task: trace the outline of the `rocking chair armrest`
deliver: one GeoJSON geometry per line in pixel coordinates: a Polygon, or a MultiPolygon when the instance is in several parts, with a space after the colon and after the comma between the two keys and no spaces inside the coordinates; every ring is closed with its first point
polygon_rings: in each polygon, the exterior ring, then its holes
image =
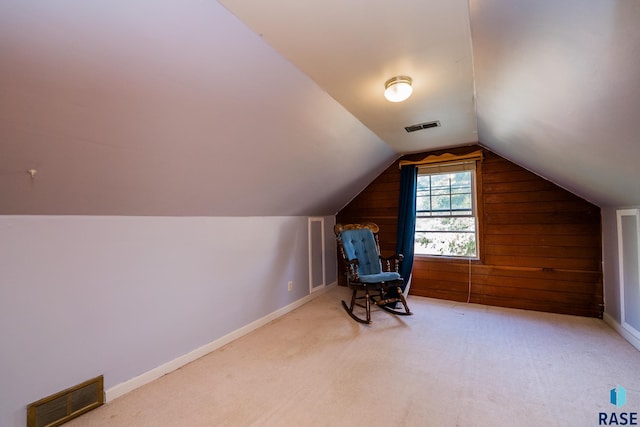
{"type": "Polygon", "coordinates": [[[403,261],[404,257],[402,254],[395,254],[389,257],[384,257],[380,256],[380,260],[382,261],[383,268],[384,270],[386,266],[386,271],[393,271],[398,272],[399,270],[400,263],[403,261]],[[395,262],[394,263],[394,270],[391,269],[391,261],[395,262]]]}
{"type": "Polygon", "coordinates": [[[355,259],[348,259],[350,260],[345,259],[345,263],[349,274],[352,280],[357,281],[359,280],[358,268],[359,262],[357,258],[353,258],[355,259]]]}

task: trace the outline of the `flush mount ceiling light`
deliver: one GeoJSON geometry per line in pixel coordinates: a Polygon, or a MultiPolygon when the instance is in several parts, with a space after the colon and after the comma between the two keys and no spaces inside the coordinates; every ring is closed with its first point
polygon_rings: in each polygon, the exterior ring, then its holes
{"type": "Polygon", "coordinates": [[[397,76],[390,79],[385,82],[385,90],[384,94],[385,98],[391,102],[401,102],[407,99],[412,93],[412,79],[407,76],[397,76]]]}

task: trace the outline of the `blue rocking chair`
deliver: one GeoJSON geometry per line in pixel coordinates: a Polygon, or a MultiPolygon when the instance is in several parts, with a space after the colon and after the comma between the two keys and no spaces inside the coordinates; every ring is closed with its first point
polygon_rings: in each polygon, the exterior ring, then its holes
{"type": "Polygon", "coordinates": [[[380,255],[378,235],[379,227],[373,223],[365,223],[363,224],[336,224],[334,228],[340,253],[344,261],[346,271],[347,285],[352,291],[351,301],[349,305],[342,300],[343,307],[354,320],[361,323],[371,323],[371,304],[396,315],[412,315],[402,291],[404,284],[398,270],[403,257],[400,253],[386,259],[380,255]],[[356,307],[364,308],[364,317],[360,317],[353,312],[356,307]],[[403,310],[396,309],[397,302],[402,304],[403,310]]]}

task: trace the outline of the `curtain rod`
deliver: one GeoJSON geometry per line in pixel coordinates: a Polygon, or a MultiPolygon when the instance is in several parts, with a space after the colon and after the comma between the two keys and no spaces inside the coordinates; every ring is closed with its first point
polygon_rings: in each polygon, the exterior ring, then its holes
{"type": "Polygon", "coordinates": [[[439,163],[446,163],[463,160],[481,160],[483,157],[482,150],[478,150],[467,154],[460,155],[456,155],[451,153],[444,153],[440,155],[430,155],[420,160],[415,161],[405,160],[401,160],[399,163],[399,168],[409,165],[419,165],[439,163]]]}

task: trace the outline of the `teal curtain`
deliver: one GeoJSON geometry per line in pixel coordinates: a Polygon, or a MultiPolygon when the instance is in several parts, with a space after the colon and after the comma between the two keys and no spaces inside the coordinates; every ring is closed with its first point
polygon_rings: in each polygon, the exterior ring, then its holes
{"type": "Polygon", "coordinates": [[[404,286],[407,286],[411,274],[414,257],[414,248],[416,221],[416,202],[417,174],[418,170],[415,165],[402,166],[401,172],[399,209],[398,216],[398,231],[396,252],[404,255],[404,260],[401,265],[400,273],[404,280],[404,286]]]}

